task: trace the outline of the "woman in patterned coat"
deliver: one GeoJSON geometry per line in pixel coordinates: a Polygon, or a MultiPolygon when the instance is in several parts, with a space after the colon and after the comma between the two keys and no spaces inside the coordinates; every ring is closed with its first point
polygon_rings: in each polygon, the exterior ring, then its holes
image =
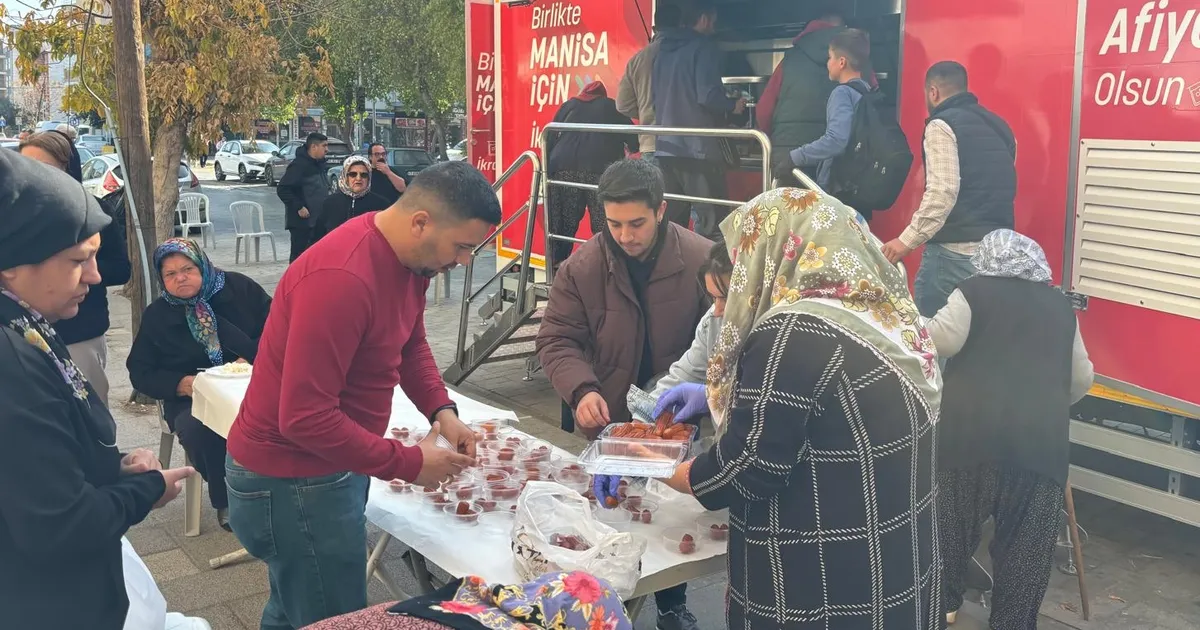
{"type": "Polygon", "coordinates": [[[669,482],[678,491],[692,493],[708,510],[730,509],[728,627],[742,628],[930,630],[943,624],[934,506],[934,450],[940,379],[932,343],[920,321],[902,274],[888,262],[850,209],[833,198],[786,187],[765,193],[728,216],[721,226],[734,263],[724,321],[708,371],[707,398],[723,432],[709,451],[681,465],[669,482]]]}

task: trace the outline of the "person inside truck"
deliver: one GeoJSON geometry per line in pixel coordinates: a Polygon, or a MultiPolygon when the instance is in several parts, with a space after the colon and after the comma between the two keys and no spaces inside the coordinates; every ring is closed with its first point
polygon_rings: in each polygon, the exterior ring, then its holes
{"type": "Polygon", "coordinates": [[[853,210],[832,197],[797,188],[781,188],[764,193],[737,210],[722,225],[734,264],[719,347],[708,363],[707,403],[718,423],[718,436],[712,448],[677,467],[667,485],[694,497],[709,510],[727,509],[738,517],[730,522],[726,627],[809,629],[836,627],[935,630],[943,623],[936,578],[934,431],[940,399],[940,378],[933,349],[908,292],[906,280],[862,230],[853,210]]]}
{"type": "MultiPolygon", "coordinates": [[[[549,134],[546,141],[547,169],[552,180],[596,185],[602,172],[611,164],[625,157],[626,151],[633,152],[637,150],[637,138],[632,135],[572,131],[549,134]]],[[[604,231],[605,221],[603,210],[597,202],[595,191],[563,186],[550,186],[548,195],[550,230],[553,234],[574,237],[586,211],[589,216],[592,233],[604,231]]],[[[608,97],[605,85],[598,80],[585,86],[576,96],[564,102],[553,118],[553,122],[625,125],[632,125],[632,120],[617,111],[614,100],[608,97]]],[[[551,262],[559,266],[571,253],[574,245],[571,241],[554,240],[551,245],[551,262]]]]}
{"type": "MultiPolygon", "coordinates": [[[[683,0],[681,6],[681,27],[664,31],[654,60],[650,86],[656,122],[659,126],[691,128],[724,128],[729,115],[740,115],[745,111],[746,99],[732,99],[726,93],[721,79],[722,53],[713,37],[717,16],[714,0],[683,0]]],[[[727,197],[725,173],[731,165],[721,141],[710,137],[658,136],[656,140],[656,158],[663,171],[667,193],[722,199],[727,197]]],[[[696,215],[695,231],[710,239],[720,238],[719,223],[729,211],[721,206],[670,200],[666,216],[669,221],[687,227],[694,211],[696,215]]]]}
{"type": "Polygon", "coordinates": [[[937,444],[938,516],[943,566],[943,598],[948,621],[953,622],[964,600],[966,568],[980,542],[984,521],[995,518],[995,536],[989,547],[995,572],[990,621],[991,628],[1034,628],[1050,576],[1068,473],[1070,406],[1084,397],[1092,384],[1094,372],[1070,300],[1049,282],[1053,279],[1044,251],[1033,239],[1004,228],[984,236],[970,262],[977,273],[956,287],[946,304],[926,326],[941,358],[952,358],[946,369],[937,444]]]}
{"type": "MultiPolygon", "coordinates": [[[[632,418],[624,399],[631,385],[642,387],[680,358],[692,344],[692,332],[708,307],[708,293],[694,280],[713,243],[665,219],[664,184],[660,170],[649,161],[625,159],[608,167],[599,180],[598,199],[605,211],[607,227],[580,247],[556,273],[536,342],[538,358],[555,391],[573,411],[573,418],[564,418],[564,429],[572,432],[575,423],[592,440],[611,422],[628,422],[632,418]]],[[[686,584],[656,593],[660,630],[695,630],[698,623],[686,606],[686,584]]]]}
{"type": "Polygon", "coordinates": [[[925,247],[914,284],[914,295],[922,317],[932,317],[946,304],[948,297],[958,284],[976,272],[970,261],[984,236],[996,229],[1012,229],[1014,225],[1014,203],[1017,184],[1015,163],[1016,143],[1012,130],[1002,118],[980,105],[978,98],[968,90],[967,68],[955,61],[942,61],[932,65],[926,73],[925,90],[930,116],[924,130],[923,149],[925,172],[925,189],[920,205],[901,234],[884,245],[883,252],[890,262],[897,263],[921,245],[925,247]]]}
{"type": "MultiPolygon", "coordinates": [[[[655,120],[651,89],[651,79],[654,62],[664,30],[678,28],[680,20],[680,10],[675,4],[659,3],[654,16],[654,35],[649,44],[637,53],[628,63],[619,85],[616,101],[617,110],[623,115],[635,120],[642,126],[655,125],[655,120]]],[[[656,137],[652,134],[641,134],[639,138],[639,152],[644,159],[654,159],[656,137]]]]}
{"type": "Polygon", "coordinates": [[[781,155],[787,156],[776,167],[776,177],[783,181],[791,180],[793,169],[797,167],[817,167],[816,183],[824,190],[828,190],[834,160],[843,154],[849,144],[855,110],[863,96],[871,87],[863,76],[874,75],[870,68],[870,47],[868,35],[863,31],[851,28],[838,31],[832,37],[826,53],[827,77],[837,85],[828,95],[823,135],[810,142],[781,155]]]}

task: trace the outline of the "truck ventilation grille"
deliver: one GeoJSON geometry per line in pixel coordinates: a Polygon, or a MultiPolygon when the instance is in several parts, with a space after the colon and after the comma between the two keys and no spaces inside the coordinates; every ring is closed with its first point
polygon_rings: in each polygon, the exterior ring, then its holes
{"type": "Polygon", "coordinates": [[[1165,142],[1085,139],[1081,143],[1071,285],[1076,293],[1188,317],[1200,319],[1200,142],[1165,142]]]}

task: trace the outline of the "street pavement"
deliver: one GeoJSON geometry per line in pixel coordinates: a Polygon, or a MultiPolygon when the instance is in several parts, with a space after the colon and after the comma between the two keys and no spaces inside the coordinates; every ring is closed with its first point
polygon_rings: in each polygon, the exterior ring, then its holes
{"type": "MultiPolygon", "coordinates": [[[[1081,621],[1077,578],[1054,569],[1041,613],[1039,628],[1177,630],[1200,628],[1200,610],[1196,595],[1200,590],[1200,552],[1195,529],[1079,492],[1075,493],[1080,523],[1090,532],[1083,548],[1092,615],[1090,622],[1081,621]]],[[[268,589],[264,564],[254,561],[212,570],[207,560],[239,549],[235,538],[218,527],[206,497],[200,537],[183,537],[183,500],[156,511],[129,532],[129,538],[156,578],[171,610],[204,616],[216,630],[256,629],[268,589]]],[[[272,293],[286,266],[290,239],[283,227],[283,210],[274,190],[262,183],[214,182],[211,168],[196,170],[209,201],[218,243],[207,251],[218,266],[250,275],[272,293]],[[244,200],[262,204],[268,229],[274,233],[280,260],[271,261],[270,247],[264,243],[262,263],[234,265],[232,221],[228,204],[244,200]]],[[[460,387],[464,393],[518,413],[523,430],[570,450],[580,451],[584,441],[559,429],[559,400],[542,374],[527,375],[522,361],[485,364],[460,387]]],[[[121,448],[158,448],[160,432],[155,408],[128,403],[131,392],[124,364],[131,341],[129,303],[115,288],[111,293],[113,326],[109,333],[111,403],[118,421],[121,448]]],[[[425,320],[432,350],[443,369],[454,358],[464,271],[452,273],[452,298],[434,302],[432,287],[425,320]]],[[[726,581],[721,574],[691,582],[688,602],[704,630],[723,628],[726,581]]],[[[416,586],[400,557],[401,545],[391,544],[383,566],[406,591],[414,592],[416,586]]],[[[973,589],[955,628],[986,628],[986,611],[977,604],[982,594],[973,589]]],[[[491,276],[495,258],[488,254],[477,263],[476,283],[491,276]]],[[[636,623],[637,630],[654,629],[653,606],[648,605],[636,623]]],[[[378,582],[370,584],[371,603],[393,600],[378,582]]],[[[1060,547],[1055,556],[1056,567],[1066,564],[1069,550],[1060,547]]],[[[481,331],[481,322],[471,309],[468,332],[481,331]]],[[[990,570],[986,551],[990,533],[976,556],[990,570]]],[[[977,572],[972,581],[986,588],[987,575],[977,572]]],[[[182,449],[176,445],[172,464],[182,465],[182,449]]],[[[370,538],[376,540],[380,532],[371,526],[370,538]]]]}

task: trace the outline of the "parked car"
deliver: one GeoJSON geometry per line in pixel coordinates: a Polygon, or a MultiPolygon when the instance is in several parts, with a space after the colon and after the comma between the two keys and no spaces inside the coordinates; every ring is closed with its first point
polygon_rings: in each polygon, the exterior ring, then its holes
{"type": "Polygon", "coordinates": [[[449,147],[446,152],[448,161],[459,161],[466,160],[468,156],[467,141],[465,139],[451,147],[449,147]]]}
{"type": "Polygon", "coordinates": [[[233,140],[224,142],[217,152],[213,161],[214,174],[217,181],[224,181],[229,173],[236,173],[242,183],[247,183],[257,178],[263,174],[265,165],[280,148],[274,144],[264,140],[233,140]]]}
{"type": "Polygon", "coordinates": [[[19,149],[20,141],[15,138],[0,138],[0,149],[10,149],[16,151],[19,149]]]}
{"type": "MultiPolygon", "coordinates": [[[[435,163],[433,158],[424,150],[419,148],[387,148],[387,165],[408,184],[421,171],[435,163]]],[[[328,170],[329,183],[331,190],[337,190],[337,182],[341,177],[343,168],[340,163],[328,170]]],[[[366,155],[358,151],[357,155],[366,155]]]]}
{"type": "Polygon", "coordinates": [[[80,135],[77,144],[85,146],[94,154],[101,154],[104,146],[108,143],[105,137],[101,135],[80,135]]]}
{"type": "MultiPolygon", "coordinates": [[[[82,167],[83,187],[97,197],[103,197],[122,188],[124,184],[120,165],[115,154],[103,154],[87,160],[82,167]]],[[[200,182],[194,173],[186,163],[181,160],[178,171],[178,184],[182,192],[191,192],[198,193],[202,192],[200,182]]]]}
{"type": "MultiPolygon", "coordinates": [[[[304,145],[304,140],[293,140],[282,146],[268,161],[265,168],[264,178],[268,186],[275,186],[295,157],[296,151],[304,145]]],[[[327,164],[334,164],[338,165],[353,152],[347,143],[334,138],[329,138],[326,159],[327,164]]]]}
{"type": "Polygon", "coordinates": [[[75,147],[80,157],[81,164],[86,162],[96,156],[99,152],[94,152],[86,146],[78,143],[75,147]]]}

